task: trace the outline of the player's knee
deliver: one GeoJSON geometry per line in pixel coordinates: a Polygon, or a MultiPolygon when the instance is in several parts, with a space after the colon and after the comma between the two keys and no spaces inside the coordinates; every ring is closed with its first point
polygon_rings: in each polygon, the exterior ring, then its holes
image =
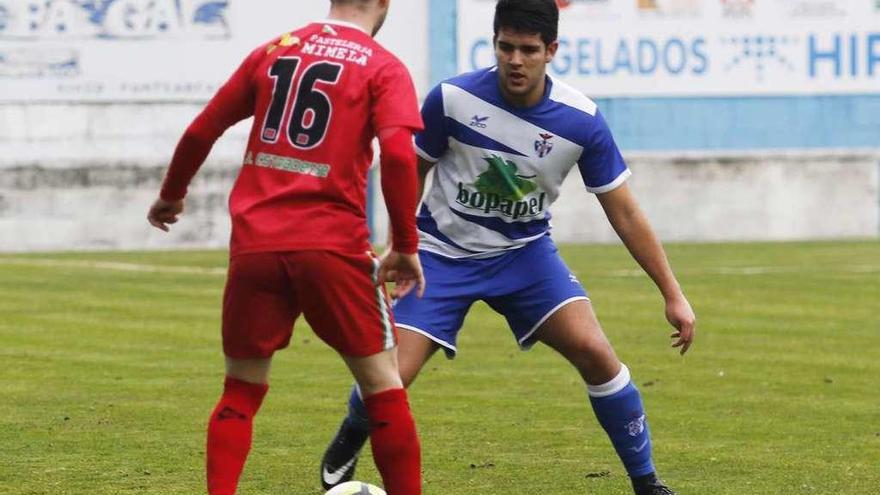
{"type": "Polygon", "coordinates": [[[365,398],[390,390],[403,388],[403,385],[398,376],[397,380],[391,379],[386,381],[376,382],[372,382],[364,384],[359,383],[360,390],[363,398],[365,398]]]}
{"type": "Polygon", "coordinates": [[[392,368],[376,368],[367,373],[361,373],[356,379],[361,391],[362,397],[366,397],[392,389],[398,389],[404,387],[402,380],[396,369],[392,368]]]}
{"type": "Polygon", "coordinates": [[[424,363],[425,362],[406,362],[401,359],[399,370],[402,383],[404,387],[409,387],[416,379],[424,363]]]}
{"type": "Polygon", "coordinates": [[[398,367],[396,354],[390,350],[364,357],[357,357],[343,356],[360,388],[362,397],[366,397],[386,390],[403,387],[398,367]]]}
{"type": "Polygon", "coordinates": [[[566,355],[573,359],[590,362],[600,362],[605,360],[614,354],[610,344],[605,339],[598,339],[582,338],[570,342],[566,350],[566,355]]]}
{"type": "Polygon", "coordinates": [[[236,379],[250,383],[260,384],[264,384],[268,383],[269,373],[271,358],[251,359],[235,359],[226,357],[226,374],[236,379]]]}
{"type": "Polygon", "coordinates": [[[582,341],[568,348],[565,356],[578,371],[587,383],[603,383],[611,379],[619,372],[621,364],[610,345],[587,341],[582,341]]]}

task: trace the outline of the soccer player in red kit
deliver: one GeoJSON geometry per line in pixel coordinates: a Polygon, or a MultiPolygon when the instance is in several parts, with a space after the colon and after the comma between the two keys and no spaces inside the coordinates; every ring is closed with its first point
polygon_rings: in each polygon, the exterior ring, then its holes
{"type": "Polygon", "coordinates": [[[356,380],[369,412],[374,458],[389,495],[420,495],[420,444],[397,366],[395,328],[384,286],[386,280],[396,282],[395,295],[424,290],[424,280],[416,252],[418,240],[414,216],[417,199],[416,159],[411,136],[423,127],[412,81],[401,62],[372,39],[385,19],[390,0],[331,0],[329,18],[283,35],[253,51],[184,133],[175,151],[159,196],[147,215],[151,224],[164,231],[179,218],[188,184],[221,134],[236,122],[255,117],[241,169],[229,199],[232,229],[228,277],[224,296],[222,332],[227,374],[223,394],[209,420],[207,440],[207,482],[209,495],[233,495],[251,445],[253,419],[267,391],[272,353],[288,345],[295,319],[302,313],[317,335],[341,354],[356,380]],[[365,211],[367,172],[372,160],[371,141],[379,136],[383,190],[392,224],[392,247],[380,261],[370,251],[365,211]]]}

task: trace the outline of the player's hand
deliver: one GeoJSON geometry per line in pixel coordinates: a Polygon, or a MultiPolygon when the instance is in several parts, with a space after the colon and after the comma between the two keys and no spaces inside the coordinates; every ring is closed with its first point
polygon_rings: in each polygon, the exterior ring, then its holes
{"type": "Polygon", "coordinates": [[[178,220],[178,215],[182,213],[184,208],[184,200],[170,201],[166,201],[158,197],[150,208],[147,217],[150,224],[156,228],[168,232],[169,230],[169,224],[175,224],[178,220]]]}
{"type": "Polygon", "coordinates": [[[693,341],[695,334],[695,328],[696,318],[690,304],[683,294],[680,294],[676,297],[671,299],[666,302],[666,317],[668,322],[677,330],[670,335],[671,338],[676,340],[671,347],[680,347],[680,354],[683,355],[687,352],[693,341]]]}
{"type": "Polygon", "coordinates": [[[415,287],[418,298],[423,296],[425,287],[425,281],[422,268],[417,253],[411,254],[405,254],[390,249],[382,256],[379,268],[377,284],[382,285],[388,282],[394,282],[395,286],[391,293],[392,299],[397,299],[405,296],[415,287]]]}

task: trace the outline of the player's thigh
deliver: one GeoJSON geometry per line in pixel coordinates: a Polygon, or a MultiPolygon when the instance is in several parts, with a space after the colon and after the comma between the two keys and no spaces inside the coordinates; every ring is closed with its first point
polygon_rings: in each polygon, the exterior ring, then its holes
{"type": "Polygon", "coordinates": [[[541,324],[535,334],[536,339],[554,349],[575,366],[588,383],[596,385],[605,383],[614,378],[620,369],[620,363],[614,352],[597,319],[589,301],[585,300],[577,300],[564,305],[541,324]]]}
{"type": "Polygon", "coordinates": [[[288,345],[293,325],[299,311],[284,269],[277,253],[258,253],[234,256],[230,261],[226,286],[224,292],[222,323],[223,346],[226,357],[238,360],[257,360],[271,357],[274,352],[288,345]]]}
{"type": "Polygon", "coordinates": [[[394,348],[397,340],[390,304],[385,288],[377,284],[378,260],[370,253],[355,253],[351,254],[328,251],[300,251],[289,253],[285,256],[304,316],[318,337],[344,356],[359,357],[369,356],[394,348]]]}
{"type": "Polygon", "coordinates": [[[398,332],[399,342],[397,350],[397,356],[399,372],[402,381],[405,387],[409,387],[415,380],[424,365],[434,354],[441,346],[424,335],[419,333],[410,331],[403,329],[398,332]]]}
{"type": "Polygon", "coordinates": [[[534,241],[520,250],[505,269],[494,276],[492,280],[491,296],[484,299],[490,306],[505,317],[517,341],[522,348],[529,349],[537,340],[537,333],[551,317],[571,303],[588,301],[587,293],[577,278],[565,264],[549,237],[534,241]],[[520,268],[525,266],[530,267],[527,271],[520,268]]]}
{"type": "Polygon", "coordinates": [[[469,264],[420,250],[419,255],[427,283],[423,297],[418,297],[414,291],[395,301],[393,308],[394,317],[402,339],[400,350],[402,373],[406,373],[412,364],[420,366],[437,349],[423,340],[427,339],[444,350],[448,358],[453,358],[457,351],[457,337],[467,313],[472,304],[481,297],[480,290],[481,277],[479,271],[469,264]],[[419,336],[407,335],[413,332],[419,336]]]}

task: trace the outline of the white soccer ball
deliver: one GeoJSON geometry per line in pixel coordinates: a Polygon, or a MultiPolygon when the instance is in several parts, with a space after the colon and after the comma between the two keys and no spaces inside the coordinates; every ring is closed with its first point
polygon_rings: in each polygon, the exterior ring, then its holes
{"type": "Polygon", "coordinates": [[[326,495],[386,495],[386,493],[383,489],[371,484],[358,481],[349,481],[338,485],[326,492],[326,495]]]}

